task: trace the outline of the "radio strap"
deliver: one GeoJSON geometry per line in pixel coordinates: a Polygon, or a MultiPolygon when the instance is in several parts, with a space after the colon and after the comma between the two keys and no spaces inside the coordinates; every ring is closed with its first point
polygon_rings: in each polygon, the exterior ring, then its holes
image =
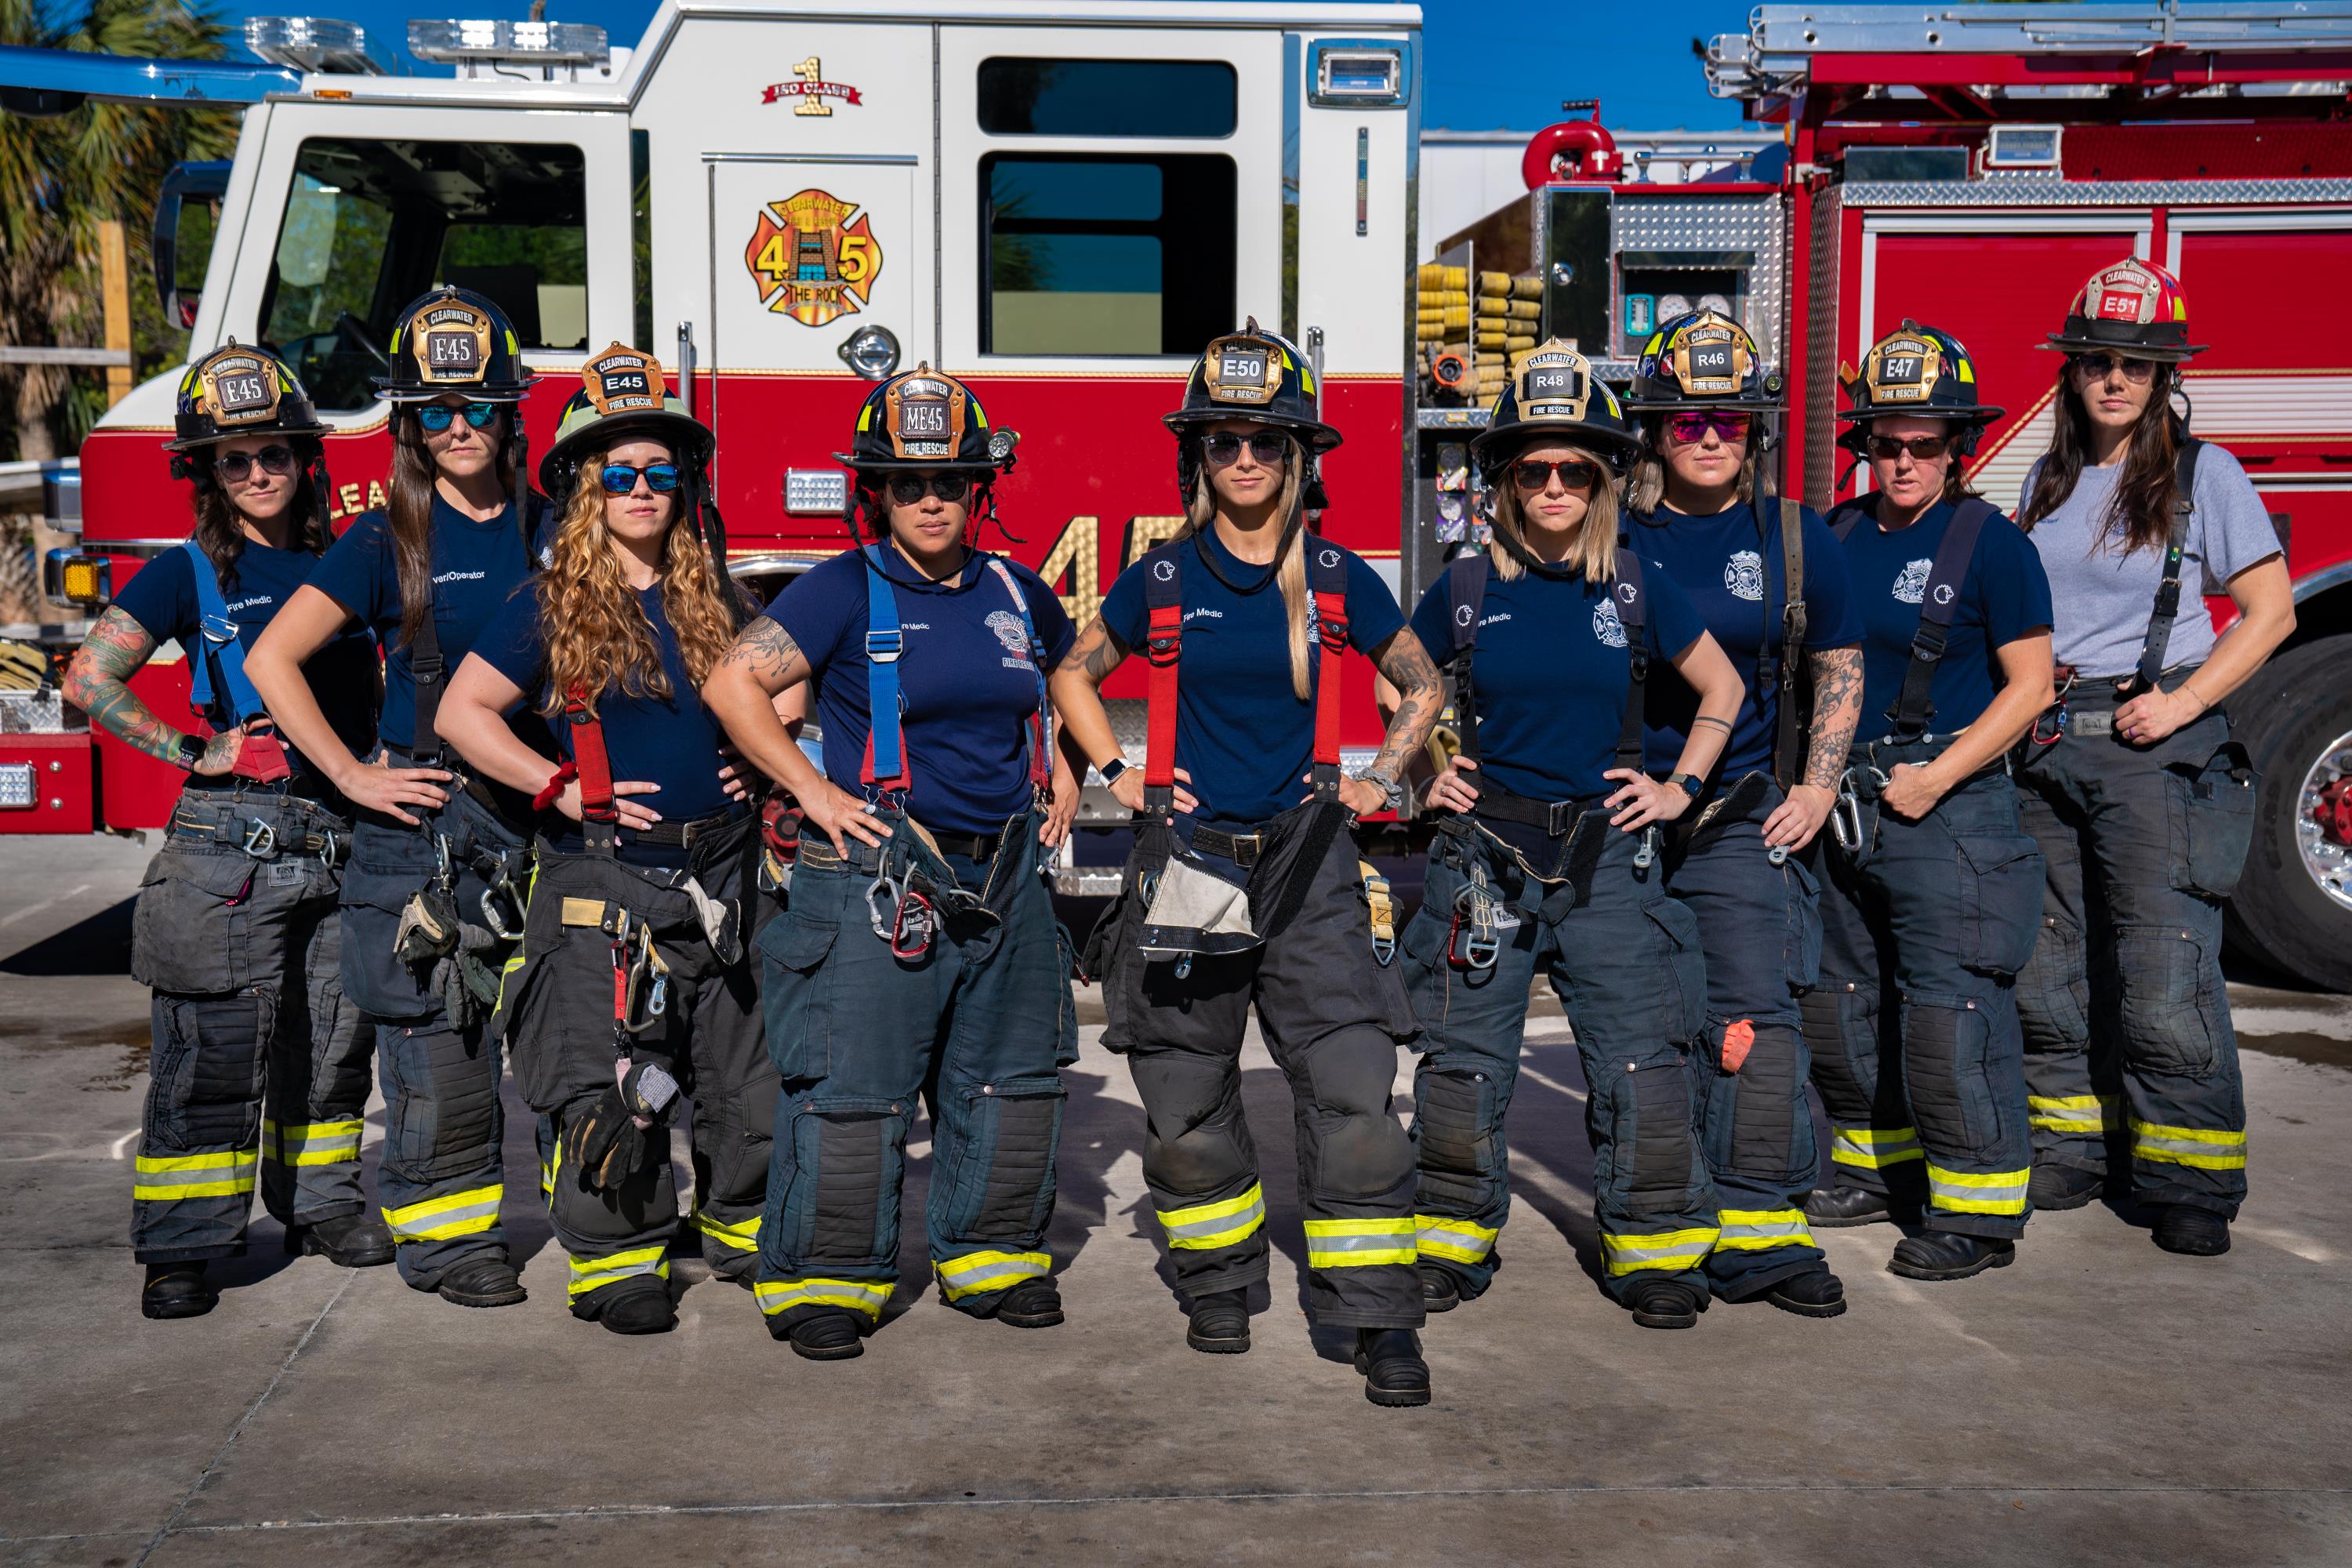
{"type": "Polygon", "coordinates": [[[2193,483],[2198,454],[2204,443],[2192,437],[2185,438],[2177,453],[2175,479],[2176,503],[2167,539],[2162,574],[2134,682],[2134,689],[2142,692],[2155,689],[2164,668],[2169,638],[2179,615],[2181,591],[2180,578],[2186,542],[2194,512],[2193,483]]]}
{"type": "MultiPolygon", "coordinates": [[[[1759,681],[1777,676],[1778,713],[1773,760],[1773,773],[1784,791],[1792,786],[1802,764],[1800,733],[1805,721],[1802,678],[1808,616],[1804,590],[1803,514],[1800,502],[1784,497],[1780,505],[1782,561],[1782,612],[1777,660],[1767,654],[1759,681]]],[[[1768,650],[1771,642],[1768,590],[1766,631],[1768,650]]]]}
{"type": "Polygon", "coordinates": [[[1650,658],[1646,636],[1646,600],[1641,560],[1632,549],[1621,547],[1615,551],[1615,571],[1610,586],[1626,640],[1629,661],[1629,682],[1615,758],[1617,767],[1641,773],[1644,759],[1645,683],[1650,658]]]}

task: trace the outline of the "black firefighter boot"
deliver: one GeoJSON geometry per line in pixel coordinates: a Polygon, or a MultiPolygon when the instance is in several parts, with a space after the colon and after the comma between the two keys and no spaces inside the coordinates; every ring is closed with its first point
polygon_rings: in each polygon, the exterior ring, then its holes
{"type": "Polygon", "coordinates": [[[2015,1260],[2015,1243],[1959,1233],[1928,1230],[1896,1244],[1888,1265],[1889,1271],[1902,1277],[1927,1281],[1943,1281],[1965,1279],[1991,1268],[2007,1267],[2015,1260]]]}
{"type": "Polygon", "coordinates": [[[1430,1372],[1413,1331],[1402,1329],[1361,1329],[1353,1357],[1356,1369],[1366,1377],[1365,1393],[1370,1403],[1387,1407],[1426,1406],[1432,1399],[1430,1372]]]}
{"type": "Polygon", "coordinates": [[[1250,1350],[1250,1329],[1244,1289],[1205,1293],[1192,1301],[1186,1339],[1194,1351],[1213,1354],[1239,1354],[1250,1350]]]}
{"type": "Polygon", "coordinates": [[[1416,1266],[1424,1310],[1430,1313],[1440,1313],[1451,1310],[1459,1306],[1462,1300],[1457,1281],[1453,1272],[1441,1265],[1423,1263],[1416,1266]]]}
{"type": "Polygon", "coordinates": [[[468,1255],[445,1268],[434,1289],[436,1294],[454,1304],[472,1308],[492,1308],[522,1303],[529,1295],[502,1249],[468,1255]]]}
{"type": "Polygon", "coordinates": [[[1696,1326],[1698,1313],[1706,1308],[1706,1299],[1677,1280],[1654,1279],[1643,1282],[1633,1289],[1628,1302],[1636,1326],[1663,1330],[1685,1329],[1696,1326]]]}
{"type": "Polygon", "coordinates": [[[2156,1245],[2168,1252],[2189,1256],[2218,1256],[2227,1252],[2231,1245],[2228,1219],[2215,1211],[2176,1204],[2161,1209],[2154,1228],[2153,1237],[2156,1245]]]}
{"type": "Polygon", "coordinates": [[[195,1317],[208,1313],[217,1304],[218,1295],[206,1279],[206,1262],[198,1260],[148,1265],[141,1300],[142,1313],[150,1320],[169,1320],[195,1317]]]}
{"type": "Polygon", "coordinates": [[[1847,1309],[1841,1280],[1823,1265],[1774,1282],[1764,1293],[1764,1299],[1773,1306],[1795,1314],[1816,1318],[1829,1318],[1843,1314],[1847,1309]]]}
{"type": "Polygon", "coordinates": [[[863,1354],[862,1331],[857,1318],[846,1310],[824,1309],[807,1313],[779,1332],[772,1321],[771,1333],[786,1340],[794,1352],[804,1359],[822,1362],[853,1360],[863,1354]]]}
{"type": "Polygon", "coordinates": [[[1040,1329],[1061,1325],[1066,1321],[1063,1304],[1053,1279],[1042,1278],[1025,1280],[1008,1290],[993,1314],[1000,1322],[1020,1329],[1040,1329]]]}
{"type": "Polygon", "coordinates": [[[284,1246],[289,1256],[322,1256],[337,1267],[352,1268],[379,1266],[394,1262],[397,1243],[380,1216],[364,1211],[308,1225],[290,1225],[286,1227],[284,1246]]]}
{"type": "Polygon", "coordinates": [[[2105,1179],[2102,1174],[2074,1167],[2056,1165],[2038,1165],[2032,1170],[2029,1184],[2029,1196],[2033,1211],[2068,1211],[2086,1206],[2103,1193],[2105,1179]]]}
{"type": "Polygon", "coordinates": [[[1811,1226],[1825,1228],[1849,1227],[1892,1221],[1891,1201],[1886,1194],[1843,1184],[1816,1189],[1806,1197],[1801,1209],[1811,1226]]]}

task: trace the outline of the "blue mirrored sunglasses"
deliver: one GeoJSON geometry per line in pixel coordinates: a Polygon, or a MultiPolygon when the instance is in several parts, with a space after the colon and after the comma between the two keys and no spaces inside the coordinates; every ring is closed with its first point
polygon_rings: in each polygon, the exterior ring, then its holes
{"type": "Polygon", "coordinates": [[[621,464],[608,464],[602,468],[601,481],[605,491],[614,496],[626,495],[634,489],[638,477],[642,475],[649,489],[659,495],[676,490],[680,481],[680,470],[674,463],[648,464],[642,468],[621,464]]]}
{"type": "Polygon", "coordinates": [[[422,405],[416,411],[418,421],[425,430],[437,434],[449,428],[456,416],[462,412],[467,425],[478,430],[488,427],[499,416],[500,405],[493,403],[469,402],[459,407],[443,404],[422,405]]]}

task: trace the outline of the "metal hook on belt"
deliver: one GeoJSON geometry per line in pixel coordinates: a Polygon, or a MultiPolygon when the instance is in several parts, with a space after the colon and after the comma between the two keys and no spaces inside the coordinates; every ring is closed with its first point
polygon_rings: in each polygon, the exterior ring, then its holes
{"type": "Polygon", "coordinates": [[[1484,884],[1483,871],[1474,872],[1474,880],[1456,894],[1447,940],[1448,961],[1455,969],[1481,971],[1492,969],[1498,960],[1499,945],[1492,900],[1484,884]]]}
{"type": "Polygon", "coordinates": [[[2071,714],[2063,696],[2036,718],[2030,732],[2031,741],[2035,746],[2045,747],[2057,743],[2065,734],[2071,714]],[[2044,733],[2044,721],[2049,721],[2048,733],[2044,733]]]}
{"type": "Polygon", "coordinates": [[[436,861],[436,875],[445,889],[454,881],[453,855],[447,836],[436,832],[434,836],[436,861]]]}
{"type": "Polygon", "coordinates": [[[904,962],[918,962],[927,955],[933,945],[939,925],[935,907],[926,896],[909,887],[901,891],[888,939],[892,956],[904,962]]]}
{"type": "Polygon", "coordinates": [[[1655,824],[1644,827],[1633,858],[1633,867],[1636,871],[1646,871],[1656,861],[1659,843],[1659,831],[1655,824]]]}
{"type": "Polygon", "coordinates": [[[869,925],[875,935],[886,941],[891,941],[897,906],[902,902],[900,889],[891,879],[886,861],[866,890],[865,896],[869,914],[869,925]],[[889,913],[885,912],[882,896],[887,896],[891,909],[889,913]]]}
{"type": "Polygon", "coordinates": [[[1187,951],[1178,957],[1173,973],[1175,978],[1181,981],[1188,977],[1192,969],[1193,954],[1187,951]]]}
{"type": "Polygon", "coordinates": [[[274,855],[276,847],[276,832],[274,825],[261,818],[250,818],[241,847],[246,854],[256,859],[265,859],[274,855]]]}
{"type": "Polygon", "coordinates": [[[320,864],[331,871],[340,863],[341,847],[337,835],[331,828],[321,830],[320,837],[322,841],[320,855],[320,864]]]}

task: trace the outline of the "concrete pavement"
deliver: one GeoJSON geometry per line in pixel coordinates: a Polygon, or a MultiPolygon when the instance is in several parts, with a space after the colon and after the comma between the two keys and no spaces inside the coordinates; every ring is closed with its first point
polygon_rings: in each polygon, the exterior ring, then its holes
{"type": "MultiPolygon", "coordinates": [[[[533,1298],[520,1308],[471,1312],[407,1290],[389,1268],[353,1272],[279,1255],[278,1226],[262,1218],[215,1313],[183,1323],[144,1321],[126,1240],[130,1154],[145,1087],[146,997],[122,972],[139,847],[79,839],[0,844],[0,1561],[15,1563],[827,1563],[1051,1561],[1878,1563],[2333,1563],[2352,1561],[2352,1010],[2341,1000],[2236,989],[2252,1119],[2253,1199],[2224,1259],[2170,1258],[2108,1205],[2034,1219],[2015,1267],[1956,1285],[1921,1286],[1885,1273],[1887,1228],[1822,1233],[1853,1309],[1830,1322],[1718,1303],[1691,1333],[1639,1331],[1596,1289],[1580,1074],[1557,1008],[1538,1006],[1512,1126],[1517,1198],[1495,1290],[1428,1330],[1436,1404],[1400,1413],[1369,1405],[1338,1335],[1311,1337],[1303,1318],[1288,1094],[1255,1044],[1245,1082],[1280,1261],[1247,1357],[1195,1355],[1160,1269],[1139,1168],[1141,1115],[1123,1066],[1088,1037],[1071,1085],[1054,1236],[1070,1323],[1031,1333],[966,1321],[937,1303],[911,1251],[895,1311],[857,1363],[814,1367],[770,1340],[749,1297],[684,1260],[678,1331],[633,1341],[572,1321],[535,1188],[528,1122],[509,1095],[509,1218],[533,1298]]],[[[929,1162],[916,1144],[908,1197],[919,1203],[929,1162]]]]}

